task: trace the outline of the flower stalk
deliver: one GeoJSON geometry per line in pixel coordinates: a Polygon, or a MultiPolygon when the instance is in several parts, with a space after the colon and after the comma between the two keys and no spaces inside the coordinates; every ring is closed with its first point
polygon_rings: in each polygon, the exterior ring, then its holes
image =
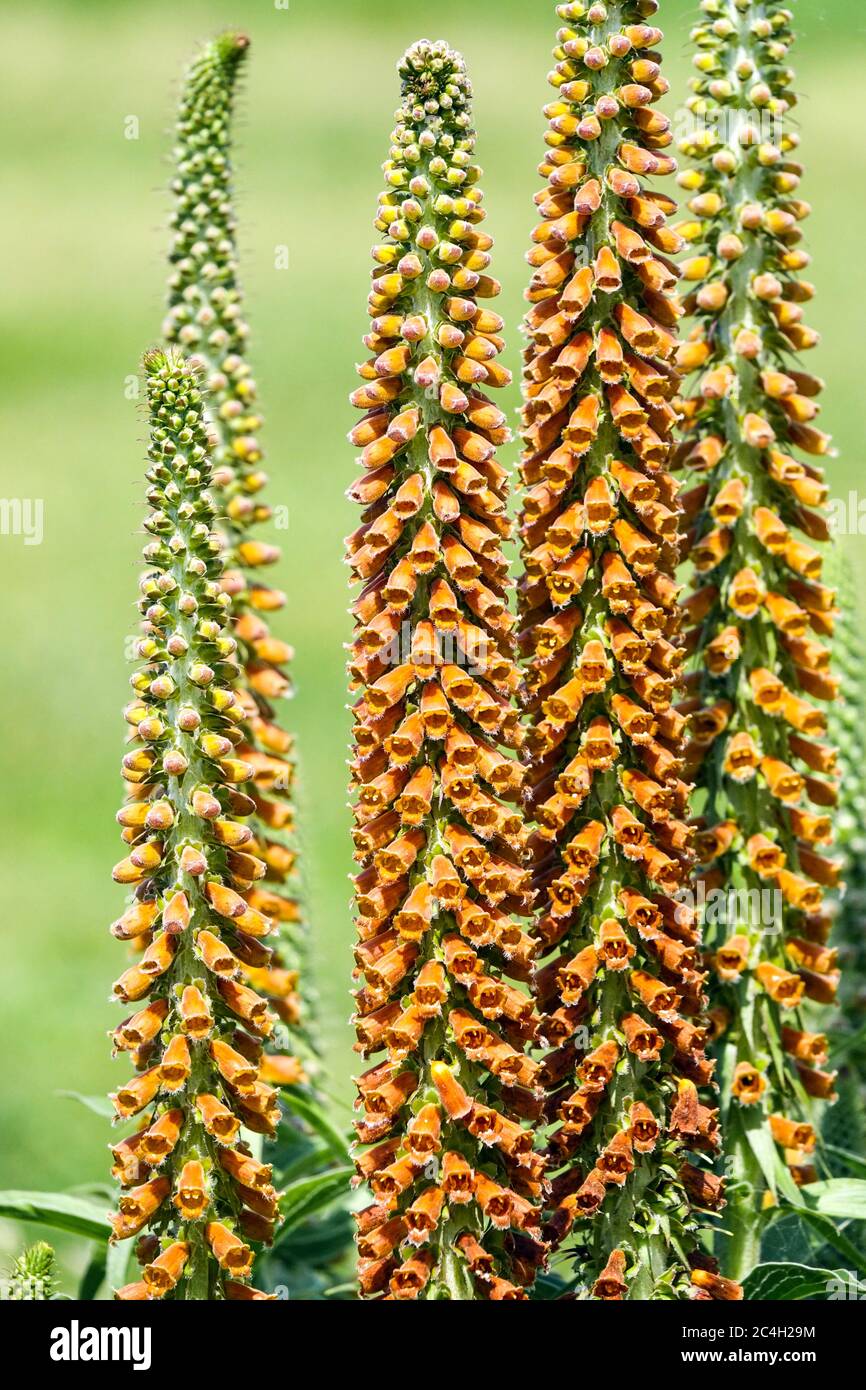
{"type": "Polygon", "coordinates": [[[256,852],[266,867],[264,881],[250,888],[249,904],[279,922],[279,940],[271,968],[255,971],[255,987],[270,997],[283,1026],[276,1033],[265,1070],[275,1084],[300,1084],[315,1065],[315,1041],[306,1017],[313,1000],[306,973],[306,941],[299,894],[293,798],[296,778],[294,739],[280,724],[275,707],[293,694],[287,669],[293,650],[269,630],[270,615],[285,606],[285,595],[264,582],[261,574],[280,559],[280,549],[255,537],[256,529],[273,517],[262,496],[267,480],[259,434],[262,424],[255,382],[246,356],[249,333],[239,279],[232,163],[233,120],[239,82],[246,64],[250,40],[243,34],[230,30],[204,46],[187,71],[177,123],[168,314],[163,327],[164,339],[204,363],[205,412],[213,438],[212,490],[218,510],[216,525],[226,557],[222,585],[231,600],[231,620],[243,670],[237,694],[245,709],[243,755],[252,769],[252,781],[244,790],[256,803],[252,822],[256,852]]]}
{"type": "Polygon", "coordinates": [[[685,499],[695,577],[687,606],[689,650],[696,658],[688,680],[692,717],[688,765],[702,792],[698,850],[701,891],[726,895],[725,910],[709,915],[708,944],[713,969],[712,1018],[720,1040],[723,1131],[732,1174],[728,1273],[740,1279],[758,1258],[763,1208],[814,1176],[814,1102],[835,1098],[819,1014],[836,996],[839,974],[824,895],[839,882],[841,862],[829,855],[837,795],[834,749],[827,743],[827,704],[840,694],[827,643],[834,626],[834,593],[822,582],[820,543],[830,537],[823,506],[828,493],[819,459],[829,452],[829,438],[815,424],[822,381],[802,370],[796,358],[818,342],[802,315],[814,289],[800,274],[809,264],[800,225],[810,210],[797,194],[803,168],[796,159],[798,136],[789,114],[795,102],[787,56],[792,39],[791,12],[773,0],[702,0],[702,19],[693,31],[696,69],[689,106],[696,125],[680,146],[697,163],[680,176],[691,218],[680,228],[693,253],[683,266],[695,327],[678,355],[682,372],[695,373],[691,396],[684,402],[686,439],[679,453],[694,482],[685,499]]]}
{"type": "Polygon", "coordinates": [[[134,696],[124,712],[131,736],[122,767],[128,798],[117,817],[128,853],[112,871],[115,881],[133,888],[132,902],[111,930],[138,953],[114,985],[114,996],[133,1011],[113,1032],[114,1048],[132,1063],[135,1075],[111,1096],[119,1120],[137,1119],[139,1128],[113,1147],[114,1174],[123,1189],[112,1222],[114,1241],[135,1237],[142,1278],[118,1292],[119,1299],[219,1299],[257,1296],[248,1285],[256,1245],[270,1242],[279,1210],[269,1167],[256,1159],[240,1129],[272,1137],[278,1113],[277,1094],[264,1080],[263,1045],[277,1022],[267,1002],[244,981],[245,969],[269,969],[272,955],[265,942],[275,923],[249,902],[250,891],[267,873],[248,823],[256,804],[242,789],[252,772],[242,755],[245,708],[241,695],[238,644],[232,633],[231,599],[223,587],[224,546],[215,528],[217,507],[209,488],[213,469],[199,372],[174,349],[146,353],[144,371],[150,425],[146,562],[139,598],[143,634],[136,644],[140,665],[131,679],[134,696]]]}
{"type": "Polygon", "coordinates": [[[527,808],[536,825],[530,847],[545,961],[536,974],[542,1034],[551,1048],[544,1061],[553,1199],[547,1234],[557,1243],[573,1238],[579,1285],[595,1300],[731,1297],[740,1295],[696,1249],[696,1233],[723,1204],[722,1185],[708,1165],[719,1144],[702,1016],[704,976],[697,914],[676,896],[689,880],[693,836],[683,758],[687,715],[675,702],[683,661],[675,571],[681,538],[678,486],[669,470],[676,413],[677,273],[670,259],[683,243],[666,222],[676,204],[645,180],[672,173],[670,122],[653,108],[669,87],[660,70],[655,1],[560,4],[546,152],[539,171],[546,184],[535,200],[542,218],[533,235],[524,382],[519,645],[525,661],[527,808]]]}
{"type": "Polygon", "coordinates": [[[365,414],[349,437],[360,450],[361,474],[348,493],[364,509],[360,525],[348,540],[348,562],[358,585],[350,663],[355,725],[352,763],[358,943],[357,1050],[373,1063],[358,1079],[358,1174],[372,1190],[373,1202],[359,1214],[359,1273],[362,1295],[399,1299],[522,1299],[544,1257],[539,1212],[543,1167],[525,1123],[540,1111],[539,1066],[528,1055],[537,1020],[526,988],[536,947],[514,918],[529,913],[531,883],[523,860],[527,836],[519,803],[523,771],[514,755],[522,738],[513,697],[519,682],[508,605],[506,478],[495,449],[509,438],[504,415],[486,393],[510,380],[500,364],[502,320],[488,305],[500,288],[488,273],[492,239],[486,234],[470,109],[471,93],[463,59],[444,44],[422,41],[400,63],[402,98],[378,207],[366,362],[351,402],[365,414]]]}

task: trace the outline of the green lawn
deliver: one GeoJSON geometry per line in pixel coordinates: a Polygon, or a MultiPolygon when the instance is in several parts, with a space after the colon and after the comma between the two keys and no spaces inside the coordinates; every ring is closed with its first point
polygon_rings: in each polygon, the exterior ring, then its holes
{"type": "MultiPolygon", "coordinates": [[[[349,631],[340,538],[354,522],[342,492],[353,476],[348,395],[364,326],[373,212],[397,96],[394,61],[429,22],[417,6],[385,0],[370,8],[351,0],[291,0],[288,12],[264,0],[45,3],[5,12],[0,74],[4,120],[2,262],[4,268],[0,496],[44,498],[44,544],[0,536],[3,615],[0,870],[3,946],[0,980],[0,1186],[55,1187],[105,1178],[107,1133],[101,1120],[55,1094],[63,1089],[100,1093],[120,1075],[108,1056],[109,984],[122,967],[122,950],[106,932],[123,899],[108,873],[119,852],[114,820],[127,677],[123,643],[132,620],[140,537],[143,421],[125,382],[161,323],[168,131],[183,61],[200,39],[229,23],[246,25],[253,41],[239,149],[243,260],[275,504],[288,505],[291,521],[278,580],[291,596],[282,631],[297,647],[297,698],[288,711],[302,748],[309,897],[333,1085],[345,1104],[349,1094],[349,919],[343,649],[349,631]],[[289,247],[289,270],[274,269],[275,247],[289,247]],[[129,116],[139,119],[138,140],[123,137],[129,116]]],[[[811,320],[825,336],[813,363],[829,380],[824,421],[838,440],[834,492],[856,486],[863,454],[863,226],[866,150],[857,136],[866,46],[866,17],[858,0],[802,4],[803,41],[797,49],[807,196],[816,208],[808,229],[818,293],[811,320]]],[[[521,0],[438,0],[434,32],[464,50],[474,80],[480,157],[509,333],[509,365],[517,368],[522,286],[553,32],[553,6],[521,0]]],[[[685,44],[692,5],[663,3],[672,113],[687,79],[685,44]]]]}

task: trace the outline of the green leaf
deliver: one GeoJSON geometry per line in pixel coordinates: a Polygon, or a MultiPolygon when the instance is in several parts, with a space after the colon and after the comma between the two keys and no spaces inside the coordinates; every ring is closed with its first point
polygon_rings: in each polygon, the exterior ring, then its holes
{"type": "Polygon", "coordinates": [[[119,1241],[109,1246],[106,1263],[105,1280],[110,1295],[127,1283],[127,1274],[133,1242],[119,1241]]]}
{"type": "Polygon", "coordinates": [[[106,1266],[106,1247],[100,1245],[95,1247],[90,1260],[83,1274],[79,1285],[78,1294],[79,1301],[93,1301],[105,1278],[106,1266]]]}
{"type": "Polygon", "coordinates": [[[757,1112],[752,1123],[744,1125],[744,1132],[771,1192],[775,1195],[779,1193],[785,1196],[790,1204],[794,1206],[802,1205],[800,1190],[795,1183],[786,1164],[781,1161],[778,1149],[767,1126],[762,1123],[755,1123],[762,1118],[757,1112]]]}
{"type": "Polygon", "coordinates": [[[103,1118],[112,1119],[117,1115],[114,1107],[107,1097],[99,1096],[87,1096],[72,1090],[61,1090],[55,1093],[60,1097],[74,1100],[89,1110],[103,1118]]]}
{"type": "Polygon", "coordinates": [[[761,1241],[761,1260],[755,1262],[797,1264],[823,1267],[827,1262],[827,1256],[818,1256],[817,1251],[824,1243],[813,1227],[801,1219],[801,1212],[784,1205],[766,1212],[766,1222],[761,1241]]]}
{"type": "Polygon", "coordinates": [[[101,1206],[84,1198],[58,1193],[9,1190],[0,1192],[0,1216],[27,1222],[35,1222],[107,1243],[112,1228],[101,1206]]]}
{"type": "Polygon", "coordinates": [[[343,1134],[333,1123],[320,1105],[290,1088],[286,1088],[281,1094],[281,1102],[290,1110],[305,1122],[326,1141],[327,1148],[339,1161],[344,1162],[347,1158],[349,1142],[347,1135],[343,1134]]]}
{"type": "Polygon", "coordinates": [[[323,1143],[311,1147],[283,1166],[276,1169],[274,1181],[277,1188],[282,1189],[293,1183],[298,1179],[320,1173],[328,1168],[330,1151],[323,1143]]]}
{"type": "Polygon", "coordinates": [[[832,1218],[846,1220],[866,1220],[866,1180],[841,1178],[808,1184],[800,1190],[811,1210],[832,1218]]]}
{"type": "Polygon", "coordinates": [[[538,1275],[532,1287],[531,1297],[532,1301],[550,1301],[559,1299],[565,1293],[569,1291],[569,1287],[565,1280],[557,1274],[552,1272],[546,1272],[538,1275]]]}
{"type": "Polygon", "coordinates": [[[834,1067],[838,1067],[847,1057],[849,1053],[858,1051],[866,1042],[866,1024],[853,1033],[847,1033],[843,1035],[836,1034],[832,1035],[834,1040],[831,1055],[831,1062],[834,1067]]]}
{"type": "Polygon", "coordinates": [[[848,1150],[831,1143],[824,1143],[823,1150],[829,1155],[836,1158],[850,1168],[853,1173],[866,1177],[866,1161],[863,1157],[848,1150]]]}
{"type": "Polygon", "coordinates": [[[837,1251],[849,1262],[848,1266],[851,1270],[855,1270],[862,1276],[866,1277],[866,1257],[837,1227],[833,1220],[806,1207],[801,1207],[798,1213],[804,1221],[819,1233],[825,1243],[837,1251]]]}
{"type": "Polygon", "coordinates": [[[313,1262],[321,1262],[324,1255],[324,1261],[353,1247],[354,1224],[347,1209],[341,1204],[335,1204],[333,1209],[307,1221],[293,1231],[290,1240],[290,1248],[282,1252],[283,1258],[313,1262]]]}
{"type": "Polygon", "coordinates": [[[346,1166],[294,1182],[283,1194],[279,1203],[283,1221],[274,1248],[283,1242],[292,1229],[315,1212],[327,1206],[339,1196],[347,1196],[349,1192],[349,1182],[355,1171],[352,1167],[346,1166]]]}
{"type": "Polygon", "coordinates": [[[825,1301],[828,1297],[828,1288],[848,1281],[847,1271],[835,1271],[798,1264],[784,1263],[767,1263],[756,1266],[743,1281],[744,1298],[748,1301],[825,1301]]]}
{"type": "Polygon", "coordinates": [[[117,1202],[117,1188],[113,1183],[93,1182],[82,1184],[77,1184],[69,1189],[67,1195],[78,1197],[97,1203],[101,1203],[109,1209],[117,1202]]]}

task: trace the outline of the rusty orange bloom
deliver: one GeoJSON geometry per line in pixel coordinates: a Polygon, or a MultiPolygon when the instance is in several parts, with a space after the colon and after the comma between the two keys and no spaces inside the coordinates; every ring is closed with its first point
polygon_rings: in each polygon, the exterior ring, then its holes
{"type": "MultiPolygon", "coordinates": [[[[679,1148],[702,1164],[718,1144],[714,1110],[697,1095],[713,1079],[704,1030],[690,1021],[704,1006],[704,971],[698,921],[676,897],[689,881],[693,845],[685,737],[688,719],[677,703],[684,662],[676,570],[684,512],[671,466],[679,380],[674,359],[680,315],[673,256],[684,243],[668,221],[676,205],[655,178],[672,174],[670,121],[655,108],[667,87],[659,66],[660,31],[650,20],[659,6],[641,1],[615,7],[561,3],[546,143],[530,264],[524,379],[519,648],[524,666],[526,805],[536,825],[529,844],[545,959],[535,975],[545,1059],[553,1184],[547,1236],[558,1243],[571,1234],[580,1252],[580,1277],[597,1299],[690,1297],[690,1272],[681,1255],[693,1244],[698,1218],[669,1158],[679,1148]],[[636,1245],[611,1247],[611,1231],[631,1232],[645,1203],[664,1205],[672,1223],[636,1245]],[[692,1087],[688,1106],[679,1099],[677,1080],[692,1087]]],[[[709,570],[726,549],[720,530],[695,565],[709,570]]],[[[708,742],[724,728],[728,712],[718,709],[717,731],[707,724],[708,742]]]]}
{"type": "MultiPolygon", "coordinates": [[[[217,531],[226,558],[220,585],[230,601],[229,613],[239,668],[237,695],[243,710],[243,740],[234,740],[234,752],[250,771],[236,791],[251,803],[244,825],[231,826],[208,787],[194,789],[196,814],[212,817],[215,836],[241,871],[245,860],[259,860],[265,871],[245,889],[250,904],[276,922],[267,962],[250,952],[239,958],[244,979],[255,973],[255,986],[285,1026],[268,1045],[272,1051],[300,1052],[308,1068],[313,1061],[306,1010],[302,1003],[305,930],[299,892],[294,800],[296,779],[294,737],[282,726],[280,708],[291,693],[292,648],[272,632],[269,624],[285,604],[285,595],[268,582],[268,572],[280,558],[279,547],[258,538],[258,529],[275,519],[266,498],[267,482],[258,389],[248,357],[250,333],[239,274],[233,160],[235,101],[251,49],[247,35],[230,31],[204,46],[188,70],[177,121],[167,316],[163,325],[164,339],[202,364],[207,419],[214,443],[211,486],[218,505],[217,531]]],[[[307,1071],[277,1067],[272,1077],[275,1085],[296,1085],[306,1080],[307,1071]]]]}
{"type": "MultiPolygon", "coordinates": [[[[824,898],[839,880],[840,866],[829,851],[837,792],[834,751],[825,741],[828,707],[840,688],[829,670],[835,595],[822,581],[821,543],[830,537],[822,465],[830,440],[816,425],[822,381],[803,369],[799,356],[818,342],[803,316],[814,289],[802,275],[808,264],[800,227],[810,209],[800,196],[799,133],[789,113],[795,102],[786,56],[793,38],[791,12],[780,4],[738,0],[736,16],[717,18],[712,6],[691,35],[697,49],[690,107],[700,118],[700,130],[680,143],[695,165],[679,175],[689,203],[684,231],[694,254],[685,266],[693,327],[678,364],[691,377],[683,405],[686,430],[678,461],[688,471],[690,553],[699,571],[686,611],[687,646],[696,658],[687,682],[692,711],[687,764],[702,793],[708,827],[696,839],[704,883],[720,894],[737,885],[724,912],[708,913],[714,1007],[726,1015],[722,1101],[728,1154],[737,1194],[726,1273],[741,1278],[753,1260],[761,1219],[762,1166],[754,1159],[762,1128],[803,1180],[791,1135],[809,1131],[811,1107],[805,1097],[833,1097],[832,1076],[817,1069],[827,1054],[819,1034],[810,1033],[803,1006],[832,1003],[840,980],[834,951],[825,944],[829,923],[824,898]],[[710,742],[700,732],[722,702],[728,715],[710,742]],[[734,837],[719,832],[733,823],[734,837]]],[[[718,1289],[716,1277],[695,1272],[699,1288],[718,1289]]]]}
{"type": "Polygon", "coordinates": [[[145,1232],[136,1248],[143,1266],[142,1279],[119,1292],[118,1297],[218,1299],[226,1295],[224,1271],[237,1283],[250,1275],[253,1252],[241,1235],[261,1243],[270,1240],[277,1212],[269,1170],[254,1158],[240,1127],[273,1136],[277,1117],[276,1094],[263,1077],[263,1046],[275,1023],[267,1001],[245,982],[244,963],[270,967],[269,937],[277,923],[253,902],[254,887],[267,873],[262,846],[246,834],[255,803],[239,786],[251,778],[239,729],[244,706],[236,684],[237,643],[229,625],[230,603],[222,587],[223,551],[215,532],[215,505],[207,489],[212,464],[198,371],[177,353],[152,350],[144,361],[150,421],[146,565],[140,584],[142,627],[127,719],[131,737],[122,767],[128,798],[118,817],[126,854],[113,877],[133,888],[133,901],[113,928],[115,936],[132,943],[138,958],[114,992],[123,1002],[135,996],[134,1012],[113,1033],[116,1050],[134,1074],[112,1096],[119,1120],[137,1116],[136,1133],[113,1147],[114,1174],[122,1186],[117,1213],[111,1217],[115,1241],[145,1232]]]}
{"type": "Polygon", "coordinates": [[[348,495],[363,508],[359,525],[347,541],[347,560],[357,587],[349,667],[355,720],[353,757],[358,1051],[370,1063],[358,1078],[357,1168],[375,1200],[359,1217],[359,1277],[363,1296],[393,1299],[518,1299],[544,1259],[538,1203],[543,1187],[542,1166],[527,1125],[540,1096],[539,1066],[529,1055],[538,1020],[527,990],[536,946],[517,919],[530,911],[532,886],[520,800],[524,774],[515,756],[521,737],[514,697],[519,681],[508,601],[506,474],[495,453],[508,436],[504,415],[492,397],[510,378],[498,363],[503,323],[490,304],[500,288],[489,272],[492,240],[485,230],[470,110],[470,88],[462,58],[445,45],[421,42],[400,63],[402,99],[378,208],[365,360],[351,402],[364,414],[349,436],[360,452],[360,472],[348,495]]]}

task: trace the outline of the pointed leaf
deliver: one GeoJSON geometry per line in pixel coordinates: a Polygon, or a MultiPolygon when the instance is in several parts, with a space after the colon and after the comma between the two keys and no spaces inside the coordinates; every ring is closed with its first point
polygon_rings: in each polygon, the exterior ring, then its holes
{"type": "Polygon", "coordinates": [[[854,1173],[866,1178],[866,1158],[834,1144],[824,1142],[823,1148],[826,1153],[844,1163],[854,1173]]]}
{"type": "Polygon", "coordinates": [[[113,1295],[116,1290],[123,1287],[128,1281],[127,1275],[130,1258],[134,1242],[124,1241],[118,1241],[108,1247],[106,1266],[105,1280],[109,1294],[113,1295]]]}
{"type": "Polygon", "coordinates": [[[805,1222],[820,1234],[824,1242],[840,1253],[849,1263],[849,1268],[856,1271],[866,1279],[866,1256],[839,1230],[835,1221],[806,1207],[800,1207],[799,1214],[805,1222]]]}
{"type": "Polygon", "coordinates": [[[285,1106],[305,1122],[326,1141],[326,1145],[335,1157],[342,1162],[346,1160],[348,1154],[349,1140],[332,1122],[319,1103],[287,1087],[281,1094],[281,1101],[285,1106]]]}
{"type": "Polygon", "coordinates": [[[767,1263],[759,1265],[748,1274],[743,1282],[744,1296],[747,1301],[823,1301],[832,1296],[832,1290],[851,1281],[847,1271],[836,1271],[789,1263],[767,1263]]]}
{"type": "Polygon", "coordinates": [[[280,1245],[296,1225],[340,1196],[348,1196],[350,1180],[354,1172],[353,1168],[347,1166],[294,1182],[283,1194],[279,1203],[283,1221],[274,1246],[280,1245]]]}
{"type": "Polygon", "coordinates": [[[858,1179],[838,1178],[806,1185],[801,1191],[810,1208],[819,1213],[836,1219],[849,1220],[866,1220],[866,1180],[858,1179]]]}
{"type": "Polygon", "coordinates": [[[72,1099],[99,1116],[108,1119],[115,1119],[116,1111],[107,1097],[99,1096],[89,1096],[70,1090],[62,1090],[55,1092],[59,1097],[72,1099]]]}
{"type": "Polygon", "coordinates": [[[112,1231],[107,1215],[101,1206],[85,1198],[59,1193],[8,1190],[0,1192],[0,1216],[27,1222],[35,1222],[101,1241],[107,1241],[112,1231]]]}
{"type": "Polygon", "coordinates": [[[782,1193],[793,1206],[803,1205],[800,1190],[795,1183],[786,1164],[782,1162],[776,1145],[768,1128],[763,1125],[750,1124],[745,1127],[746,1137],[770,1189],[773,1194],[782,1193]]]}
{"type": "Polygon", "coordinates": [[[94,1300],[105,1278],[106,1264],[106,1247],[100,1245],[95,1248],[81,1279],[78,1291],[78,1300],[83,1301],[90,1301],[94,1300]]]}

